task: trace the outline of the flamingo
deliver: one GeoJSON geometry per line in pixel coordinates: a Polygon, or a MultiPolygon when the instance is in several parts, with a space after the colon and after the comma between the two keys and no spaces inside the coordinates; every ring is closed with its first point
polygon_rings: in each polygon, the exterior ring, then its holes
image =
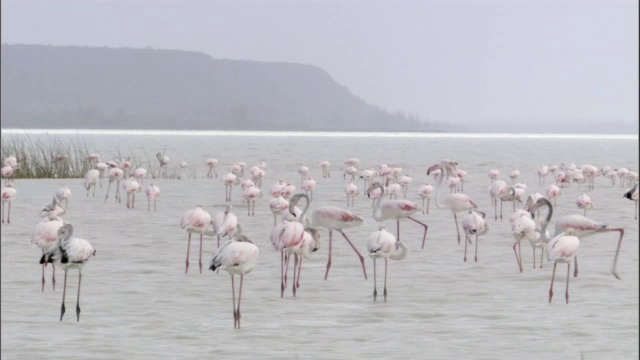
{"type": "Polygon", "coordinates": [[[127,196],[127,208],[134,208],[135,200],[135,193],[142,191],[142,188],[138,182],[133,178],[130,178],[124,182],[123,185],[123,190],[126,192],[127,196]]]}
{"type": "Polygon", "coordinates": [[[584,193],[583,193],[577,197],[576,203],[577,207],[581,209],[584,209],[584,216],[586,216],[587,210],[593,208],[593,204],[590,197],[584,193]]]}
{"type": "Polygon", "coordinates": [[[321,170],[322,170],[323,178],[330,178],[330,162],[326,161],[322,161],[320,164],[321,170]]]}
{"type": "Polygon", "coordinates": [[[243,196],[245,200],[246,198],[248,205],[248,215],[255,215],[255,206],[256,200],[257,198],[261,198],[263,195],[262,190],[255,186],[251,186],[244,191],[243,196]]]}
{"type": "Polygon", "coordinates": [[[99,171],[100,177],[99,176],[100,184],[101,189],[102,187],[102,179],[108,171],[109,167],[106,163],[102,162],[98,162],[97,164],[96,162],[95,169],[97,169],[99,171]]]}
{"type": "Polygon", "coordinates": [[[129,177],[132,167],[131,156],[129,156],[123,161],[119,164],[119,168],[120,168],[123,170],[124,176],[125,179],[129,177]]]}
{"type": "Polygon", "coordinates": [[[625,184],[625,179],[629,172],[628,168],[622,167],[617,169],[617,176],[619,177],[620,181],[620,187],[623,187],[625,184]]]}
{"type": "Polygon", "coordinates": [[[274,197],[282,196],[282,191],[287,184],[287,182],[283,180],[279,180],[274,184],[272,186],[270,192],[271,196],[274,197]]]}
{"type": "Polygon", "coordinates": [[[545,179],[549,172],[549,167],[546,165],[542,165],[537,171],[537,173],[539,177],[539,185],[545,186],[545,179]]]}
{"type": "Polygon", "coordinates": [[[145,195],[147,196],[148,202],[148,211],[150,211],[150,205],[151,199],[153,199],[154,205],[154,212],[156,211],[156,207],[157,199],[160,195],[160,191],[159,187],[151,183],[147,188],[145,191],[145,195]]]}
{"type": "MultiPolygon", "coordinates": [[[[422,199],[422,205],[423,209],[425,209],[425,199],[427,200],[426,211],[427,215],[429,212],[429,205],[431,196],[434,190],[433,186],[427,183],[423,185],[418,189],[417,193],[422,199]]],[[[425,213],[425,210],[422,212],[425,213]]]]}
{"type": "Polygon", "coordinates": [[[261,187],[262,185],[262,180],[265,176],[265,172],[263,168],[257,165],[254,165],[250,170],[251,175],[254,182],[256,186],[261,187]]]}
{"type": "MultiPolygon", "coordinates": [[[[624,228],[606,228],[606,225],[577,214],[570,214],[559,218],[555,223],[555,236],[568,229],[573,229],[576,233],[578,237],[582,238],[604,232],[616,232],[620,233],[611,272],[617,279],[621,279],[617,272],[617,262],[624,234],[624,228]]],[[[548,210],[547,216],[541,225],[540,232],[542,240],[548,243],[551,237],[547,231],[553,212],[553,207],[550,201],[545,198],[541,198],[528,209],[530,213],[534,213],[539,207],[546,206],[548,210]]],[[[574,276],[578,276],[577,261],[574,276]]]]}
{"type": "Polygon", "coordinates": [[[87,191],[87,196],[88,198],[91,187],[93,187],[93,195],[95,198],[95,191],[96,185],[100,177],[100,173],[99,170],[95,169],[91,169],[86,173],[85,177],[85,181],[84,186],[87,191]]]}
{"type": "Polygon", "coordinates": [[[186,212],[182,217],[180,223],[181,227],[188,232],[188,243],[186,260],[185,275],[188,271],[189,265],[189,256],[191,237],[192,233],[200,233],[200,254],[199,261],[200,273],[202,273],[202,244],[204,235],[213,236],[215,233],[211,227],[212,223],[210,214],[204,210],[199,205],[194,208],[186,212]]]}
{"type": "Polygon", "coordinates": [[[635,207],[635,214],[634,219],[637,220],[638,218],[638,197],[639,199],[638,183],[636,183],[632,188],[623,195],[623,197],[635,202],[634,209],[635,207]]]}
{"type": "Polygon", "coordinates": [[[553,199],[553,204],[555,207],[557,197],[558,197],[562,194],[562,190],[557,186],[551,183],[547,189],[547,193],[546,194],[548,199],[553,199]]]}
{"type": "Polygon", "coordinates": [[[158,177],[162,176],[162,174],[165,178],[167,177],[168,165],[170,161],[170,158],[158,152],[155,157],[158,159],[160,165],[160,169],[158,175],[158,177]]]}
{"type": "MultiPolygon", "coordinates": [[[[312,214],[312,219],[313,227],[316,228],[319,226],[329,229],[329,241],[328,260],[324,279],[327,279],[331,263],[332,237],[333,230],[338,231],[345,239],[356,253],[360,260],[362,267],[365,279],[367,279],[366,271],[363,257],[344,232],[343,229],[354,227],[362,225],[363,220],[349,211],[348,210],[333,206],[323,206],[315,209],[312,214]]],[[[291,212],[291,206],[289,210],[291,212]]]]}
{"type": "Polygon", "coordinates": [[[485,221],[483,216],[477,212],[470,208],[468,214],[463,218],[462,222],[462,226],[464,231],[466,235],[465,244],[465,248],[464,263],[467,259],[466,255],[467,253],[467,244],[471,242],[470,237],[475,234],[476,247],[475,245],[475,262],[477,262],[477,257],[478,239],[480,235],[485,235],[489,230],[489,225],[485,221]]]}
{"type": "MultiPolygon", "coordinates": [[[[425,223],[419,221],[411,216],[417,212],[422,211],[425,209],[417,204],[408,200],[389,200],[381,202],[382,196],[376,199],[378,200],[372,211],[372,216],[376,222],[382,222],[389,219],[395,219],[397,226],[397,238],[400,242],[400,220],[409,219],[419,224],[424,227],[424,232],[422,244],[422,249],[424,249],[428,227],[425,223]],[[380,209],[380,213],[378,214],[378,209],[380,209]]],[[[367,194],[371,193],[373,189],[378,188],[384,193],[384,187],[378,182],[374,182],[367,190],[367,194]]]]}
{"type": "Polygon", "coordinates": [[[237,216],[234,214],[232,206],[228,205],[224,211],[218,212],[215,216],[213,223],[215,232],[214,233],[218,235],[218,247],[220,246],[219,241],[221,237],[227,236],[231,239],[238,229],[239,225],[237,216]]]}
{"type": "Polygon", "coordinates": [[[296,190],[296,188],[293,184],[287,183],[283,186],[280,195],[286,199],[290,199],[294,194],[296,190]]]}
{"type": "MultiPolygon", "coordinates": [[[[453,214],[458,236],[458,245],[460,242],[460,233],[457,221],[457,213],[471,209],[477,209],[477,206],[473,200],[467,195],[460,193],[449,194],[441,204],[440,199],[440,191],[442,183],[442,177],[441,175],[436,192],[436,206],[440,209],[451,210],[453,214]]],[[[443,160],[441,163],[433,165],[428,169],[428,174],[433,171],[439,169],[445,169],[447,173],[451,173],[457,164],[455,161],[449,160],[443,160]]]]}
{"type": "Polygon", "coordinates": [[[232,187],[233,185],[237,185],[241,182],[237,175],[232,172],[228,172],[230,173],[226,173],[223,177],[223,182],[225,185],[225,202],[231,202],[231,197],[232,187]]]}
{"type": "Polygon", "coordinates": [[[5,185],[2,189],[0,194],[2,206],[2,223],[6,222],[5,221],[4,213],[5,203],[7,203],[8,210],[7,217],[7,224],[10,224],[10,214],[11,204],[17,193],[17,189],[10,183],[5,185]]]}
{"type": "Polygon", "coordinates": [[[61,264],[65,272],[63,296],[61,309],[60,322],[65,312],[65,304],[66,286],[68,270],[72,268],[78,269],[79,274],[78,283],[78,290],[76,308],[77,321],[79,321],[80,313],[79,299],[80,293],[82,269],[85,262],[89,261],[91,257],[95,255],[95,251],[90,243],[86,240],[79,238],[72,237],[74,229],[72,225],[67,223],[61,226],[58,230],[58,241],[57,246],[53,246],[41,256],[40,264],[50,263],[61,264]]]}
{"type": "Polygon", "coordinates": [[[450,188],[450,192],[456,192],[459,187],[460,187],[461,181],[457,176],[450,176],[446,181],[446,185],[450,188]]]}
{"type": "Polygon", "coordinates": [[[301,187],[310,198],[312,201],[313,197],[313,192],[315,188],[316,184],[316,181],[311,177],[307,177],[307,179],[303,181],[302,187],[301,187]]]}
{"type": "Polygon", "coordinates": [[[408,189],[412,182],[412,178],[408,175],[404,175],[399,178],[397,183],[402,187],[403,198],[406,198],[408,189]]]}
{"type": "Polygon", "coordinates": [[[91,167],[95,167],[96,163],[98,163],[100,160],[100,155],[97,153],[92,153],[87,156],[87,160],[89,163],[91,167]]]}
{"type": "Polygon", "coordinates": [[[298,169],[298,173],[300,174],[301,178],[301,188],[303,184],[303,183],[307,176],[309,171],[309,168],[305,165],[301,165],[298,169]]]}
{"type": "Polygon", "coordinates": [[[467,177],[468,173],[464,170],[460,169],[456,169],[454,174],[456,178],[458,178],[460,183],[459,186],[458,190],[460,191],[464,191],[464,179],[467,177]]]}
{"type": "Polygon", "coordinates": [[[12,167],[7,165],[1,168],[0,171],[2,177],[5,178],[5,185],[9,183],[13,180],[14,176],[14,171],[12,167]]]}
{"type": "Polygon", "coordinates": [[[553,287],[557,263],[562,262],[568,265],[565,296],[567,305],[569,302],[569,282],[572,257],[576,262],[576,268],[577,266],[577,253],[580,242],[573,229],[568,229],[550,240],[545,249],[548,261],[553,261],[554,265],[549,293],[549,303],[551,303],[553,295],[553,287]]]}
{"type": "MultiPolygon", "coordinates": [[[[56,245],[58,241],[58,230],[63,226],[64,222],[58,215],[54,209],[56,206],[54,197],[53,205],[48,205],[40,214],[44,215],[42,220],[36,224],[34,231],[32,235],[31,244],[40,247],[43,253],[49,250],[51,247],[56,245]]],[[[44,272],[45,268],[45,264],[42,264],[42,291],[44,291],[45,281],[45,276],[44,272]]],[[[52,283],[53,289],[55,292],[55,266],[52,264],[52,283]]]]}
{"type": "Polygon", "coordinates": [[[493,169],[488,172],[488,177],[490,178],[490,182],[492,183],[497,180],[498,177],[500,172],[496,169],[493,169]]]}
{"type": "Polygon", "coordinates": [[[360,174],[360,178],[363,180],[364,184],[364,188],[366,189],[373,178],[377,177],[378,174],[376,170],[370,169],[365,169],[360,174]]]}
{"type": "Polygon", "coordinates": [[[179,165],[178,179],[181,179],[181,176],[182,170],[187,168],[188,167],[188,163],[186,161],[182,161],[179,165]]]}
{"type": "MultiPolygon", "coordinates": [[[[523,272],[521,251],[520,244],[523,239],[527,239],[532,247],[533,251],[533,267],[536,268],[536,258],[535,254],[536,248],[540,248],[542,251],[546,244],[541,238],[540,233],[536,229],[536,224],[532,218],[530,213],[524,210],[520,210],[524,212],[524,215],[514,213],[515,217],[512,217],[512,233],[516,241],[513,245],[513,248],[520,271],[523,272]],[[516,251],[516,246],[518,246],[518,251],[516,251]]],[[[542,268],[542,260],[543,252],[541,251],[540,264],[540,268],[542,268]]]]}
{"type": "Polygon", "coordinates": [[[279,194],[278,196],[273,198],[269,200],[269,205],[274,217],[274,227],[276,224],[276,216],[279,215],[283,214],[284,211],[288,210],[289,206],[289,201],[288,201],[281,196],[279,194]]]}
{"type": "Polygon", "coordinates": [[[611,180],[613,187],[615,185],[615,181],[617,174],[617,172],[613,170],[611,170],[606,173],[603,175],[607,178],[611,180]]]}
{"type": "Polygon", "coordinates": [[[294,284],[292,288],[294,297],[296,296],[296,291],[300,286],[300,279],[302,262],[303,258],[309,258],[313,252],[315,252],[319,249],[320,243],[320,232],[313,228],[307,227],[304,229],[303,240],[298,246],[288,248],[289,255],[294,254],[294,284]],[[297,271],[295,270],[297,265],[297,271]]]}
{"type": "Polygon", "coordinates": [[[145,168],[139,167],[134,170],[133,177],[137,180],[140,185],[143,185],[143,182],[147,175],[147,171],[145,168]]]}
{"type": "Polygon", "coordinates": [[[292,196],[290,200],[287,209],[290,211],[284,211],[281,216],[282,220],[291,221],[298,221],[306,226],[310,226],[310,220],[306,214],[309,208],[311,200],[306,194],[299,193],[292,196]],[[305,206],[302,210],[297,207],[298,201],[303,198],[306,200],[305,206]]]}
{"type": "Polygon", "coordinates": [[[347,175],[351,176],[350,182],[354,180],[357,173],[357,167],[353,166],[349,166],[343,175],[343,179],[346,180],[347,175]]]}
{"type": "Polygon", "coordinates": [[[68,204],[68,200],[71,195],[71,191],[67,186],[63,186],[56,192],[55,196],[57,200],[61,205],[63,200],[66,204],[64,206],[65,210],[68,204]]]}
{"type": "Polygon", "coordinates": [[[355,197],[355,196],[359,195],[359,190],[357,186],[353,183],[349,183],[345,188],[345,192],[347,197],[347,207],[352,206],[351,207],[355,206],[353,205],[355,197]],[[349,201],[351,198],[351,205],[350,205],[349,201]]]}
{"type": "Polygon", "coordinates": [[[217,168],[218,160],[213,158],[211,158],[206,161],[206,164],[209,168],[207,175],[208,178],[213,178],[214,174],[216,179],[218,177],[217,168]]]}
{"type": "Polygon", "coordinates": [[[350,158],[343,163],[348,166],[352,166],[357,168],[359,166],[360,160],[356,158],[350,158]]]}
{"type": "Polygon", "coordinates": [[[517,169],[513,169],[509,174],[510,179],[511,177],[512,184],[514,184],[516,179],[519,177],[520,173],[521,172],[517,169]]]}
{"type": "Polygon", "coordinates": [[[220,268],[224,270],[231,276],[233,300],[233,306],[234,328],[240,328],[240,322],[241,318],[240,307],[241,295],[244,275],[249,273],[254,269],[257,258],[259,254],[259,248],[251,242],[247,237],[241,234],[236,234],[232,239],[228,241],[214,253],[209,269],[215,271],[220,268]],[[238,303],[236,308],[234,278],[235,274],[240,276],[240,283],[238,297],[238,303]]]}
{"type": "MultiPolygon", "coordinates": [[[[275,250],[280,251],[281,255],[281,297],[282,299],[286,287],[288,267],[289,263],[289,256],[284,252],[293,247],[297,247],[301,245],[304,239],[304,227],[300,222],[283,220],[282,222],[274,227],[271,234],[271,241],[275,250]]],[[[294,264],[294,268],[295,270],[298,264],[294,264]]],[[[294,283],[296,281],[294,273],[294,283]]]]}
{"type": "Polygon", "coordinates": [[[397,260],[402,260],[407,256],[408,248],[405,244],[399,241],[381,225],[378,231],[373,232],[369,237],[367,245],[368,254],[373,260],[374,285],[373,298],[375,303],[377,295],[376,266],[376,260],[379,258],[383,258],[385,263],[384,289],[383,291],[384,301],[387,302],[387,271],[388,259],[397,260]]]}
{"type": "Polygon", "coordinates": [[[109,178],[109,185],[106,196],[105,197],[105,204],[107,200],[112,182],[116,181],[116,193],[115,198],[116,202],[121,202],[120,193],[120,180],[122,180],[124,176],[123,170],[120,169],[112,166],[109,170],[108,176],[109,178]]]}

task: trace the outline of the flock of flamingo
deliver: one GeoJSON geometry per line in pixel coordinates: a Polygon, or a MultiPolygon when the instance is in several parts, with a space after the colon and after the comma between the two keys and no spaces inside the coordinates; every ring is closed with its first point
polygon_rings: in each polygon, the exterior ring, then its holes
{"type": "MultiPolygon", "coordinates": [[[[581,238],[604,232],[617,232],[619,236],[611,272],[618,280],[617,262],[624,234],[623,227],[613,228],[585,217],[593,205],[585,192],[577,198],[576,205],[583,213],[563,216],[555,220],[553,233],[549,230],[556,202],[564,187],[574,183],[592,190],[597,175],[610,179],[613,186],[618,177],[621,187],[630,187],[622,196],[634,202],[636,221],[638,201],[638,174],[627,169],[571,164],[567,166],[543,166],[538,169],[539,185],[544,185],[548,174],[554,175],[555,183],[548,186],[546,194],[534,193],[525,197],[527,185],[517,182],[519,170],[509,172],[510,183],[499,179],[500,171],[492,168],[488,173],[490,184],[488,191],[494,210],[494,221],[502,220],[503,202],[513,203],[513,213],[509,219],[514,240],[513,249],[519,271],[523,272],[521,242],[528,239],[533,251],[533,268],[537,267],[536,249],[541,249],[539,267],[542,268],[543,254],[554,266],[548,298],[551,303],[557,263],[568,264],[565,298],[569,303],[569,281],[571,265],[574,264],[574,276],[578,276],[577,254],[581,238]],[[516,210],[516,202],[523,206],[516,210]]],[[[367,254],[373,259],[374,282],[373,301],[377,301],[376,259],[385,260],[383,296],[387,301],[387,259],[400,260],[407,256],[407,247],[401,240],[400,222],[409,220],[423,228],[422,248],[424,249],[429,226],[415,217],[419,213],[429,213],[429,203],[433,195],[438,209],[451,211],[457,232],[458,244],[462,239],[457,217],[460,213],[465,245],[463,261],[467,262],[467,245],[475,242],[474,261],[478,261],[478,239],[490,230],[486,212],[480,211],[472,198],[462,192],[467,173],[454,160],[444,160],[427,168],[426,175],[435,177],[436,187],[425,182],[415,192],[422,200],[421,204],[406,199],[412,179],[399,168],[383,164],[374,168],[359,169],[359,159],[345,160],[344,181],[352,181],[345,187],[346,207],[353,206],[354,198],[361,192],[353,180],[362,179],[364,192],[372,201],[372,218],[377,222],[396,221],[395,236],[382,225],[368,237],[367,254]]],[[[338,232],[351,247],[359,259],[365,280],[367,276],[364,257],[344,231],[363,224],[363,218],[344,208],[333,206],[318,206],[308,215],[316,182],[309,174],[309,168],[303,164],[298,170],[302,193],[296,193],[296,186],[281,179],[270,188],[269,206],[274,218],[274,225],[270,236],[273,248],[281,253],[280,289],[282,298],[288,285],[288,270],[290,259],[293,254],[293,277],[291,286],[294,298],[299,287],[303,260],[315,252],[320,247],[320,227],[329,231],[328,256],[324,278],[328,278],[331,266],[333,233],[338,232]],[[304,200],[302,210],[298,205],[304,200]]],[[[258,248],[243,232],[231,204],[212,217],[201,205],[184,212],[179,225],[188,233],[185,273],[189,270],[190,251],[192,234],[199,235],[199,272],[203,269],[202,248],[203,236],[217,236],[218,248],[209,262],[208,268],[213,271],[224,270],[231,276],[233,299],[234,328],[240,328],[240,305],[244,276],[253,270],[259,254],[258,248]],[[240,279],[236,303],[235,280],[236,274],[240,279]],[[228,238],[220,245],[220,238],[228,238]]],[[[77,322],[80,317],[79,294],[83,266],[96,252],[88,241],[73,236],[74,226],[62,220],[71,192],[67,187],[62,187],[40,213],[41,221],[36,224],[31,243],[42,249],[42,292],[45,286],[45,267],[52,263],[52,284],[55,291],[55,266],[61,266],[65,274],[60,320],[64,317],[67,274],[69,269],[79,269],[76,310],[77,322]]],[[[131,160],[100,162],[99,154],[91,154],[87,159],[93,168],[86,173],[84,181],[87,196],[95,196],[96,187],[106,177],[109,183],[105,197],[106,203],[113,182],[116,202],[121,203],[121,188],[127,195],[126,208],[135,208],[135,194],[141,192],[148,171],[141,167],[134,169],[131,160]]],[[[243,201],[247,202],[248,216],[255,216],[255,201],[263,196],[262,187],[266,164],[262,162],[251,167],[245,177],[246,163],[234,163],[222,178],[225,188],[225,203],[231,203],[233,186],[241,185],[243,201]]],[[[2,192],[2,223],[5,223],[5,203],[7,207],[6,224],[11,223],[11,204],[17,194],[13,175],[20,164],[14,156],[4,158],[1,172],[5,182],[2,192]]],[[[144,190],[148,200],[147,211],[156,211],[160,189],[151,182],[144,190]]],[[[160,169],[158,177],[166,177],[170,158],[157,153],[160,169]]],[[[217,159],[208,159],[206,178],[218,178],[217,159]]],[[[330,163],[324,160],[320,165],[323,178],[331,178],[330,163]]]]}

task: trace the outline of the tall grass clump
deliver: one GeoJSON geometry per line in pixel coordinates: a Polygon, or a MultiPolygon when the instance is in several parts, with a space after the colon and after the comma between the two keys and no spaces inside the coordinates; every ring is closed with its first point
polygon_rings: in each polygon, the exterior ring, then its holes
{"type": "Polygon", "coordinates": [[[87,160],[89,154],[88,145],[78,140],[64,143],[58,138],[48,138],[48,143],[40,139],[34,142],[28,136],[24,139],[8,138],[3,137],[1,142],[0,153],[3,159],[9,156],[14,156],[18,159],[19,166],[15,171],[15,178],[82,178],[86,172],[90,169],[90,165],[87,160]]]}

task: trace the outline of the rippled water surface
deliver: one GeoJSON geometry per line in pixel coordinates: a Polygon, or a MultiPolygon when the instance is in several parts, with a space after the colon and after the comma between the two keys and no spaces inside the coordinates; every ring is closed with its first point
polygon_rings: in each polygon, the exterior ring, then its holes
{"type": "MultiPolygon", "coordinates": [[[[536,171],[540,165],[567,164],[624,167],[638,171],[638,136],[517,136],[381,134],[102,132],[23,133],[3,130],[2,139],[85,142],[106,160],[131,154],[143,168],[158,150],[171,158],[172,172],[182,160],[189,164],[181,179],[149,179],[162,189],[157,212],[148,212],[143,192],[137,197],[135,210],[114,202],[113,192],[104,204],[108,181],[96,191],[96,197],[86,197],[82,179],[14,180],[18,193],[11,210],[12,223],[1,226],[2,359],[73,358],[146,358],[303,358],[562,359],[638,359],[638,222],[634,220],[634,204],[621,196],[628,187],[612,186],[609,180],[598,176],[595,191],[573,185],[564,189],[556,210],[557,216],[581,212],[574,203],[578,195],[585,191],[596,205],[587,217],[626,230],[618,265],[619,281],[609,273],[617,241],[615,232],[581,238],[578,278],[570,277],[570,304],[564,304],[566,265],[559,265],[553,303],[547,303],[552,266],[545,262],[543,269],[533,269],[530,246],[522,244],[524,272],[519,273],[512,248],[513,241],[508,220],[513,207],[504,205],[505,221],[495,223],[488,193],[488,170],[499,169],[504,180],[510,170],[518,168],[529,192],[545,192],[545,186],[539,186],[536,171]],[[311,208],[324,205],[346,206],[344,160],[358,157],[361,170],[384,163],[400,167],[414,179],[407,198],[419,202],[417,186],[433,179],[426,176],[427,167],[445,158],[455,159],[468,174],[463,188],[489,216],[490,232],[479,240],[478,262],[463,262],[464,244],[458,244],[451,212],[437,209],[432,199],[429,213],[415,216],[430,225],[425,249],[421,251],[422,228],[411,222],[401,222],[401,237],[411,249],[406,259],[388,264],[388,302],[373,302],[373,262],[365,255],[368,277],[365,281],[357,256],[340,235],[334,236],[332,265],[328,280],[323,279],[327,259],[328,232],[322,228],[321,249],[304,262],[298,296],[293,299],[290,286],[281,300],[279,287],[280,257],[268,240],[274,221],[268,207],[268,195],[258,201],[255,216],[247,216],[239,187],[234,188],[232,204],[245,232],[261,250],[255,270],[245,278],[242,296],[242,330],[233,330],[231,279],[225,272],[213,273],[206,266],[216,247],[215,238],[205,238],[203,249],[205,271],[198,273],[198,241],[192,242],[190,272],[184,275],[187,235],[178,225],[181,214],[199,204],[212,214],[224,209],[224,187],[220,179],[206,179],[206,158],[218,158],[220,176],[235,162],[266,162],[265,193],[278,178],[300,186],[299,166],[305,163],[318,183],[311,208]],[[65,220],[75,226],[75,236],[89,240],[98,252],[83,269],[80,322],[74,321],[78,273],[69,270],[65,319],[59,321],[64,272],[58,269],[56,291],[52,291],[49,267],[45,292],[41,292],[40,250],[29,243],[40,210],[62,184],[70,187],[72,194],[65,220]],[[331,161],[332,177],[323,180],[319,166],[321,160],[331,161]]],[[[364,255],[367,236],[379,227],[371,215],[371,202],[364,194],[362,180],[357,180],[361,193],[350,210],[365,220],[361,227],[344,230],[364,255]]],[[[387,221],[387,229],[395,233],[395,223],[387,221]]],[[[378,286],[383,276],[379,265],[378,286]]]]}

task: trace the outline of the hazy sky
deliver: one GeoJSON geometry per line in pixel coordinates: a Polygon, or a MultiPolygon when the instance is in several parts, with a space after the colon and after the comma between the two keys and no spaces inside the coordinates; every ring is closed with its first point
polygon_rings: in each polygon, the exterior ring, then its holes
{"type": "Polygon", "coordinates": [[[542,119],[546,121],[573,119],[638,121],[638,0],[567,1],[561,0],[425,1],[293,1],[130,0],[116,1],[80,0],[2,0],[2,43],[11,43],[179,49],[201,51],[216,58],[305,63],[319,66],[365,101],[390,111],[400,110],[433,120],[459,123],[468,122],[542,119]]]}

